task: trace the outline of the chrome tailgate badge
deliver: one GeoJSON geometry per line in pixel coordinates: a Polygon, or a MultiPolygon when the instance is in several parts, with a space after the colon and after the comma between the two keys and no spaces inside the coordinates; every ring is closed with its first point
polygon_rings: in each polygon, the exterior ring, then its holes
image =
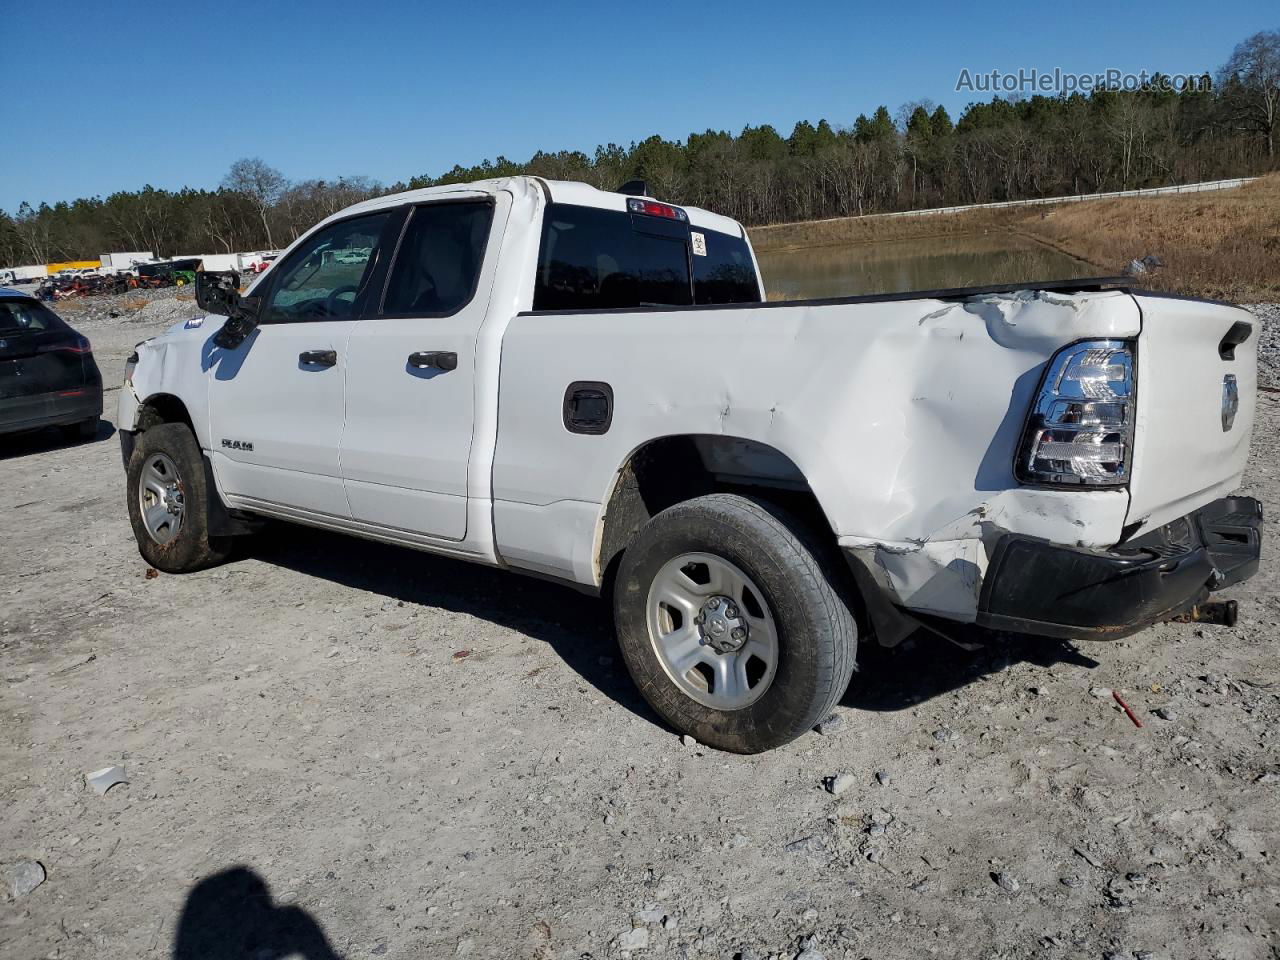
{"type": "Polygon", "coordinates": [[[1232,374],[1224,375],[1221,406],[1221,419],[1222,429],[1225,433],[1232,428],[1239,406],[1239,400],[1237,380],[1236,376],[1232,374]]]}

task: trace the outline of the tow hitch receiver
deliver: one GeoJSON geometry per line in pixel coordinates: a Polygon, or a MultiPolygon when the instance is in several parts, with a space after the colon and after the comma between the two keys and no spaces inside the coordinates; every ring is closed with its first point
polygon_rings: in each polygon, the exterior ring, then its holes
{"type": "Polygon", "coordinates": [[[1168,621],[1181,623],[1198,622],[1233,627],[1237,624],[1238,612],[1238,603],[1234,600],[1226,601],[1208,601],[1192,606],[1188,611],[1168,621]]]}

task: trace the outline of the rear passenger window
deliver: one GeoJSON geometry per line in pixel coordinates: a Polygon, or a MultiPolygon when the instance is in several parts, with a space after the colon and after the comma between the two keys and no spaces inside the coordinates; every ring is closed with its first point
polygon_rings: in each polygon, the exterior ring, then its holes
{"type": "Polygon", "coordinates": [[[60,325],[59,318],[38,302],[6,298],[0,300],[0,336],[15,336],[30,332],[40,332],[50,329],[58,329],[60,325]]]}
{"type": "Polygon", "coordinates": [[[749,303],[762,301],[755,268],[745,239],[716,231],[693,228],[693,233],[699,233],[704,237],[705,255],[696,255],[700,245],[694,244],[695,254],[692,259],[694,274],[694,302],[698,304],[749,303]]]}
{"type": "Polygon", "coordinates": [[[546,212],[533,305],[535,310],[618,309],[652,305],[690,305],[692,301],[686,226],[622,212],[554,203],[546,212]]]}
{"type": "Polygon", "coordinates": [[[392,269],[382,310],[383,315],[445,316],[457,312],[473,298],[478,281],[493,215],[493,204],[488,201],[435,203],[416,207],[413,211],[392,269]]]}

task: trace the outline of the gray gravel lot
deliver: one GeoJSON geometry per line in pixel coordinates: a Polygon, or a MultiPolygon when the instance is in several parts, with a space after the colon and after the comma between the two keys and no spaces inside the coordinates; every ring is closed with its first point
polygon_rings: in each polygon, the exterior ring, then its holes
{"type": "MultiPolygon", "coordinates": [[[[302,528],[284,528],[251,544],[232,564],[194,575],[147,577],[126,521],[118,446],[106,425],[94,443],[65,447],[54,433],[0,442],[0,772],[0,861],[7,901],[0,908],[0,957],[456,957],[921,958],[1272,958],[1280,956],[1280,644],[1277,544],[1280,539],[1280,392],[1262,392],[1246,490],[1268,509],[1262,572],[1229,592],[1242,606],[1236,629],[1164,623],[1125,641],[1071,644],[1008,637],[972,654],[920,634],[892,652],[869,649],[835,723],[779,751],[744,759],[685,744],[658,722],[629,685],[602,604],[566,588],[302,528]],[[84,775],[121,764],[130,781],[98,796],[84,775]],[[1144,723],[1137,729],[1110,696],[1114,688],[1144,723]]],[[[57,306],[92,342],[111,388],[133,343],[196,310],[172,291],[57,306]]],[[[1264,343],[1263,383],[1280,389],[1275,305],[1264,343]]]]}

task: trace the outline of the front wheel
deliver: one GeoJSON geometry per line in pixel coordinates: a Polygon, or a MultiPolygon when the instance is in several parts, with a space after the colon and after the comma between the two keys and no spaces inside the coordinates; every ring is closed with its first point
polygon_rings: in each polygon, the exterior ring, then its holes
{"type": "Polygon", "coordinates": [[[734,752],[753,753],[779,746],[803,734],[827,714],[845,691],[855,668],[857,628],[835,572],[819,559],[823,552],[800,525],[768,503],[730,494],[715,494],[680,503],[658,514],[643,529],[621,559],[615,593],[615,621],[625,662],[645,698],[670,725],[709,745],[734,752]]]}
{"type": "Polygon", "coordinates": [[[200,449],[190,429],[182,423],[163,423],[155,425],[139,434],[127,466],[128,512],[140,553],[149,564],[167,573],[189,572],[222,562],[231,552],[231,538],[208,536],[208,498],[217,492],[208,489],[200,449]]]}

